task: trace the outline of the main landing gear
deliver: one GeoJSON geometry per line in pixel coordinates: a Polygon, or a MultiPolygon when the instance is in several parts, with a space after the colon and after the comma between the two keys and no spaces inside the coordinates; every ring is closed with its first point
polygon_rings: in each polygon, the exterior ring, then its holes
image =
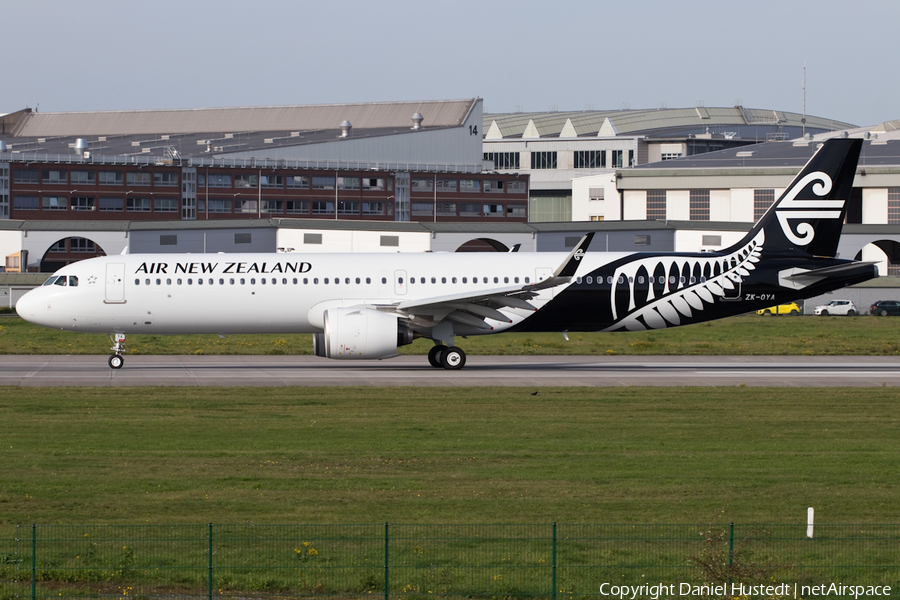
{"type": "Polygon", "coordinates": [[[459,370],[466,364],[466,354],[461,348],[454,346],[449,347],[443,344],[437,344],[429,351],[428,360],[431,365],[436,368],[442,368],[450,370],[459,370]]]}
{"type": "Polygon", "coordinates": [[[121,355],[124,350],[125,334],[117,333],[110,335],[110,339],[114,342],[114,346],[111,349],[114,354],[110,356],[108,361],[110,368],[119,369],[124,365],[124,357],[121,355]]]}

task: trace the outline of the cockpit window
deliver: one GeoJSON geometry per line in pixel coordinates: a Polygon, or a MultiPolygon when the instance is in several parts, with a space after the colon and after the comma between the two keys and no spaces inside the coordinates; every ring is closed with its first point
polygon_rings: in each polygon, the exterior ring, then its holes
{"type": "Polygon", "coordinates": [[[76,276],[69,276],[68,279],[68,284],[70,287],[77,286],[78,284],[78,277],[76,276]]]}
{"type": "Polygon", "coordinates": [[[65,276],[59,276],[56,280],[55,285],[60,286],[66,286],[67,284],[67,277],[65,276]]]}
{"type": "Polygon", "coordinates": [[[57,278],[57,276],[51,276],[44,282],[43,286],[46,286],[53,285],[57,278]]]}

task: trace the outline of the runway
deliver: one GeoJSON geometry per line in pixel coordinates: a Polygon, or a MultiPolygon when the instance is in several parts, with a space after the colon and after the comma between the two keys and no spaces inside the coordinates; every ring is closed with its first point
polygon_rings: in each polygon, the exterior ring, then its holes
{"type": "Polygon", "coordinates": [[[0,385],[44,387],[81,386],[506,386],[536,387],[549,386],[768,386],[855,387],[900,385],[900,358],[894,357],[675,356],[470,356],[464,370],[454,371],[431,368],[424,356],[405,356],[379,361],[336,361],[310,356],[126,356],[125,366],[119,370],[109,369],[106,356],[31,355],[10,355],[0,358],[0,385]]]}

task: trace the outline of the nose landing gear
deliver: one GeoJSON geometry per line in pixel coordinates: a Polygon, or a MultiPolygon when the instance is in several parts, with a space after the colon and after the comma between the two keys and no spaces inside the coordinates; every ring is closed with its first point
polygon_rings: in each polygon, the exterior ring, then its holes
{"type": "Polygon", "coordinates": [[[125,334],[118,333],[110,335],[110,339],[115,343],[111,349],[114,354],[110,356],[108,361],[110,368],[119,369],[124,365],[124,358],[122,354],[124,350],[125,334]]]}

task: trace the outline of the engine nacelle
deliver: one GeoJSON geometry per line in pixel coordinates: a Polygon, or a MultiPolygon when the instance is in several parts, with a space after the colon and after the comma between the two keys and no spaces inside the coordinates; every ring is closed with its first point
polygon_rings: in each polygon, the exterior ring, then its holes
{"type": "Polygon", "coordinates": [[[336,359],[376,359],[385,358],[395,355],[397,347],[411,343],[413,339],[412,330],[395,315],[370,309],[356,308],[331,308],[324,312],[324,332],[313,335],[314,353],[318,356],[336,359]]]}

